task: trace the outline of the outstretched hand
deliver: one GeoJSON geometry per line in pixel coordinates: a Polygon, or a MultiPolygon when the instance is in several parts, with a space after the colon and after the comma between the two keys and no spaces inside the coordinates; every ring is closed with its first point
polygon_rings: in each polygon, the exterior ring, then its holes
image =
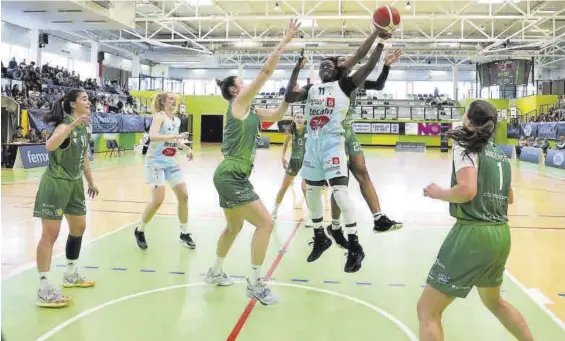
{"type": "Polygon", "coordinates": [[[304,49],[301,50],[301,55],[298,61],[297,62],[296,66],[299,70],[303,68],[305,66],[306,62],[306,57],[304,55],[304,49]]]}
{"type": "Polygon", "coordinates": [[[294,38],[298,31],[301,24],[298,20],[299,19],[291,19],[288,26],[286,34],[283,40],[283,42],[287,43],[291,41],[294,38]]]}
{"type": "Polygon", "coordinates": [[[395,62],[399,60],[403,53],[403,51],[399,49],[398,49],[393,52],[388,54],[386,57],[385,61],[385,65],[389,66],[393,64],[395,62]]]}

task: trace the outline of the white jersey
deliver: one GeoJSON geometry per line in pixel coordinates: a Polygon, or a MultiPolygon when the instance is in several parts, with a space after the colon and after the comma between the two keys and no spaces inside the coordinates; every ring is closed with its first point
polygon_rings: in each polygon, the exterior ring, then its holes
{"type": "Polygon", "coordinates": [[[345,119],[349,109],[350,99],[343,91],[340,86],[338,81],[322,83],[312,85],[309,90],[304,112],[307,124],[308,131],[308,135],[314,138],[339,135],[345,132],[342,123],[345,119]]]}

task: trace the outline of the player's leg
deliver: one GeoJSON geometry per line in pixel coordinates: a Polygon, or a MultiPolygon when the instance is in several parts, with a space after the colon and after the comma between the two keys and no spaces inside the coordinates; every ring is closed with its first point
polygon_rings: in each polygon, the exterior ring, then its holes
{"type": "Polygon", "coordinates": [[[147,204],[140,221],[134,230],[134,234],[138,247],[145,250],[148,247],[145,236],[145,232],[146,226],[151,220],[164,201],[166,188],[165,185],[165,173],[163,168],[147,167],[145,167],[146,182],[152,186],[152,196],[151,201],[147,204]]]}
{"type": "MultiPolygon", "coordinates": [[[[348,249],[347,260],[344,269],[345,272],[355,272],[360,269],[364,255],[363,249],[359,243],[357,233],[357,224],[355,214],[354,206],[351,200],[348,188],[348,171],[347,160],[345,150],[345,141],[343,137],[332,139],[325,139],[324,144],[323,161],[325,176],[329,181],[335,201],[340,208],[344,218],[345,227],[348,237],[348,249]]],[[[343,232],[339,230],[333,230],[331,235],[335,237],[336,235],[343,232]]]]}
{"type": "Polygon", "coordinates": [[[511,240],[510,229],[508,225],[500,225],[489,227],[482,227],[482,229],[489,229],[487,237],[480,235],[476,238],[481,240],[483,245],[491,245],[490,252],[483,250],[483,252],[493,254],[492,260],[476,284],[480,296],[483,303],[516,338],[521,341],[532,341],[533,338],[525,320],[517,309],[503,299],[500,295],[500,287],[502,284],[506,263],[510,252],[511,244],[511,240]]]}
{"type": "Polygon", "coordinates": [[[377,193],[369,175],[366,165],[364,154],[360,144],[355,134],[353,132],[347,135],[346,144],[350,161],[349,163],[351,171],[359,184],[361,192],[373,215],[374,221],[374,232],[384,232],[396,230],[402,227],[401,223],[391,220],[385,215],[381,213],[381,209],[377,193]]]}
{"type": "Polygon", "coordinates": [[[519,311],[500,296],[500,287],[479,287],[478,290],[480,296],[483,303],[499,320],[509,332],[521,341],[533,341],[534,339],[525,320],[519,311]]]}
{"type": "Polygon", "coordinates": [[[419,322],[419,341],[443,341],[443,330],[441,322],[443,312],[447,307],[456,297],[449,296],[435,289],[429,285],[427,285],[422,294],[418,303],[417,309],[419,322]]]}
{"type": "Polygon", "coordinates": [[[60,289],[53,286],[49,281],[49,275],[52,257],[53,246],[57,239],[59,234],[64,209],[70,195],[70,187],[66,185],[66,181],[58,181],[48,176],[44,175],[41,180],[36,197],[33,216],[42,219],[42,233],[36,251],[36,259],[40,285],[36,297],[36,304],[41,307],[61,307],[68,306],[71,301],[71,297],[63,295],[60,289]]]}
{"type": "Polygon", "coordinates": [[[327,226],[326,229],[328,233],[334,240],[339,247],[347,249],[348,247],[348,242],[344,235],[342,230],[340,216],[341,218],[341,210],[335,199],[333,192],[330,197],[331,203],[331,213],[332,221],[331,225],[327,226]]]}
{"type": "Polygon", "coordinates": [[[312,250],[307,258],[307,262],[312,262],[316,260],[331,246],[332,242],[330,238],[325,233],[322,225],[323,219],[323,206],[322,191],[326,183],[320,152],[318,149],[321,145],[321,141],[308,141],[307,143],[301,175],[305,180],[306,188],[306,200],[314,235],[312,244],[312,250]]]}
{"type": "Polygon", "coordinates": [[[207,284],[212,285],[226,286],[233,284],[232,280],[223,270],[223,262],[237,236],[240,232],[243,226],[244,220],[244,213],[240,207],[233,208],[225,208],[224,212],[226,219],[226,227],[218,239],[216,253],[216,260],[213,266],[209,270],[204,280],[207,284]]]}
{"type": "Polygon", "coordinates": [[[286,172],[283,178],[283,180],[280,188],[277,194],[273,211],[272,216],[275,221],[278,213],[278,209],[287,191],[298,171],[294,172],[289,172],[289,170],[291,166],[289,164],[289,167],[286,172]]]}
{"type": "Polygon", "coordinates": [[[172,188],[177,200],[177,214],[180,225],[180,233],[179,240],[181,244],[191,249],[196,247],[194,240],[188,230],[188,197],[186,185],[182,171],[179,167],[176,166],[165,169],[165,176],[166,180],[172,188]]]}
{"type": "Polygon", "coordinates": [[[218,243],[217,262],[222,262],[221,257],[225,257],[233,241],[241,229],[243,223],[241,219],[246,220],[256,227],[251,244],[251,272],[247,280],[247,297],[255,298],[265,305],[275,304],[279,301],[278,297],[271,292],[260,279],[260,273],[265,257],[273,227],[272,218],[254,190],[247,177],[242,178],[239,174],[247,174],[251,171],[236,162],[224,161],[217,167],[214,177],[214,183],[220,198],[220,205],[226,214],[229,231],[221,236],[218,243]]]}
{"type": "Polygon", "coordinates": [[[81,275],[78,269],[78,259],[80,254],[84,232],[86,228],[86,212],[84,187],[82,179],[74,182],[72,193],[69,202],[64,210],[65,216],[69,225],[69,233],[66,245],[66,250],[67,266],[63,278],[63,287],[80,287],[82,288],[94,286],[94,281],[87,279],[81,275]]]}

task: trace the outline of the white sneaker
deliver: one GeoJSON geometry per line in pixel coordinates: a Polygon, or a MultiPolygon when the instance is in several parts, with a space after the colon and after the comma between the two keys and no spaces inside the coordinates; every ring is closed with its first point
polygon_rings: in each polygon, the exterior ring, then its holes
{"type": "Polygon", "coordinates": [[[224,286],[228,286],[233,284],[234,283],[232,279],[223,272],[223,271],[218,274],[213,273],[212,268],[210,268],[207,274],[204,279],[204,282],[209,285],[224,286]]]}
{"type": "Polygon", "coordinates": [[[267,288],[265,284],[261,280],[257,280],[255,284],[252,285],[249,280],[249,278],[246,278],[247,284],[246,293],[249,298],[254,298],[258,300],[261,304],[266,305],[272,305],[277,303],[280,301],[280,297],[272,293],[270,288],[267,288]]]}
{"type": "Polygon", "coordinates": [[[72,297],[63,295],[60,289],[51,287],[47,288],[42,288],[38,290],[36,298],[36,305],[40,307],[51,308],[55,308],[66,307],[72,302],[72,297]]]}

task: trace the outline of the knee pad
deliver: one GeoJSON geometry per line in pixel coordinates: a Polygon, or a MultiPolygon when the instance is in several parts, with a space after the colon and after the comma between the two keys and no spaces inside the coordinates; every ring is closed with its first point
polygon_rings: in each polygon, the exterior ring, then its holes
{"type": "Polygon", "coordinates": [[[74,236],[70,234],[69,233],[66,245],[66,258],[69,260],[77,260],[79,257],[81,248],[82,240],[82,236],[74,236]]]}
{"type": "Polygon", "coordinates": [[[356,222],[355,217],[355,213],[353,205],[350,200],[348,191],[348,187],[343,185],[333,185],[332,188],[333,194],[336,202],[340,208],[342,212],[346,226],[349,225],[353,225],[354,226],[356,222]]]}
{"type": "Polygon", "coordinates": [[[310,217],[314,224],[321,224],[323,217],[322,186],[315,186],[307,184],[306,194],[307,204],[309,211],[310,217]]]}

